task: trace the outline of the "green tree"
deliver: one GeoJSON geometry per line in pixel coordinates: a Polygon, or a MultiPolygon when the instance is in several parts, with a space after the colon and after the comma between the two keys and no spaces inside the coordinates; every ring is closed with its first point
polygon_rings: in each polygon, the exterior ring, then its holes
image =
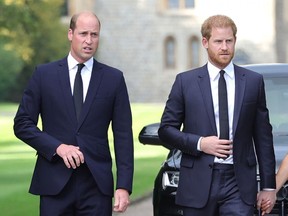
{"type": "Polygon", "coordinates": [[[0,66],[1,83],[6,81],[1,79],[9,78],[11,83],[8,93],[5,98],[12,101],[19,100],[22,91],[37,64],[43,63],[57,59],[64,56],[67,52],[68,48],[67,36],[67,24],[63,24],[61,21],[61,7],[65,1],[62,0],[0,0],[0,40],[3,47],[0,52],[10,57],[0,59],[0,65],[5,65],[17,63],[18,67],[11,68],[10,72],[0,66]],[[6,76],[8,72],[10,76],[6,76]]]}
{"type": "Polygon", "coordinates": [[[23,62],[22,60],[15,52],[11,51],[5,49],[5,42],[0,40],[0,66],[1,64],[0,71],[0,93],[1,91],[0,97],[0,101],[2,101],[9,97],[9,93],[8,89],[15,84],[14,82],[15,78],[21,70],[23,66],[23,62]]]}

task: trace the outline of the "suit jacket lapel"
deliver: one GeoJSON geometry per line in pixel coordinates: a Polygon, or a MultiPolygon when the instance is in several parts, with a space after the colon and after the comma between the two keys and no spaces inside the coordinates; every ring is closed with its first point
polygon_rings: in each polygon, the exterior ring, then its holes
{"type": "Polygon", "coordinates": [[[94,60],[91,77],[86,97],[83,106],[81,114],[79,123],[79,127],[80,127],[88,113],[89,110],[92,104],[93,100],[96,95],[102,79],[103,73],[102,67],[100,63],[98,63],[94,58],[94,60]]]}
{"type": "Polygon", "coordinates": [[[234,65],[235,81],[235,97],[234,108],[233,127],[233,133],[235,133],[239,118],[241,110],[243,100],[245,89],[246,81],[245,72],[238,67],[239,66],[234,65]]]}
{"type": "Polygon", "coordinates": [[[209,116],[210,123],[213,129],[214,134],[217,135],[217,130],[215,120],[214,110],[211,89],[210,79],[207,67],[207,65],[206,65],[201,68],[203,69],[199,71],[198,76],[198,82],[201,92],[205,106],[203,107],[205,107],[207,111],[207,115],[209,116]]]}
{"type": "Polygon", "coordinates": [[[68,65],[67,61],[67,57],[59,61],[58,73],[60,81],[63,94],[63,100],[64,100],[66,105],[66,109],[71,117],[70,119],[75,121],[77,122],[74,105],[70,82],[68,65]]]}

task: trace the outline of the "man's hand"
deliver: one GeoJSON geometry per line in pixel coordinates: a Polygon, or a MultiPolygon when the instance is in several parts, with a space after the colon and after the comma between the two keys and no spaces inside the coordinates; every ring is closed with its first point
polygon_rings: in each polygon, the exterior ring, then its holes
{"type": "Polygon", "coordinates": [[[217,136],[211,136],[207,137],[203,137],[200,144],[201,151],[202,151],[208,154],[213,155],[217,157],[225,157],[232,154],[232,141],[230,140],[219,139],[217,136]]]}
{"type": "Polygon", "coordinates": [[[125,212],[130,202],[129,201],[129,194],[127,190],[121,189],[117,189],[115,192],[114,197],[115,201],[114,202],[114,206],[113,210],[116,212],[125,212]]]}
{"type": "Polygon", "coordinates": [[[71,168],[75,169],[81,165],[83,162],[84,164],[84,156],[79,147],[77,146],[69,145],[65,144],[61,144],[56,150],[56,152],[63,160],[67,168],[71,168]]]}
{"type": "Polygon", "coordinates": [[[276,192],[275,190],[271,191],[265,191],[261,190],[257,195],[257,209],[261,209],[262,213],[262,216],[266,215],[264,214],[269,214],[273,208],[276,201],[276,192]]]}

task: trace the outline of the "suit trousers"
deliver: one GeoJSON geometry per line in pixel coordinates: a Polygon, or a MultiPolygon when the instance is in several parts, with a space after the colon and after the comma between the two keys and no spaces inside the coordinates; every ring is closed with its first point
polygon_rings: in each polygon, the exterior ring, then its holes
{"type": "Polygon", "coordinates": [[[71,177],[66,185],[60,193],[56,195],[40,196],[40,216],[112,216],[112,197],[104,195],[101,193],[90,171],[86,164],[82,164],[82,165],[74,170],[71,177]]]}
{"type": "Polygon", "coordinates": [[[253,205],[249,205],[242,201],[235,177],[233,165],[223,164],[218,164],[214,163],[212,183],[209,198],[205,208],[198,208],[184,207],[183,212],[185,216],[232,216],[230,215],[237,216],[253,216],[254,207],[253,205]]]}

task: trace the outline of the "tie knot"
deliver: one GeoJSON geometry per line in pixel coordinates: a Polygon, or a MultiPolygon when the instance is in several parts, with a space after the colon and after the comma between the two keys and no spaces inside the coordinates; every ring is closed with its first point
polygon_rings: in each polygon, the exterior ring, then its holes
{"type": "Polygon", "coordinates": [[[223,76],[225,72],[224,70],[221,70],[220,73],[221,76],[223,76]]]}
{"type": "Polygon", "coordinates": [[[78,67],[77,72],[80,72],[85,65],[86,64],[81,63],[77,64],[78,67]]]}

